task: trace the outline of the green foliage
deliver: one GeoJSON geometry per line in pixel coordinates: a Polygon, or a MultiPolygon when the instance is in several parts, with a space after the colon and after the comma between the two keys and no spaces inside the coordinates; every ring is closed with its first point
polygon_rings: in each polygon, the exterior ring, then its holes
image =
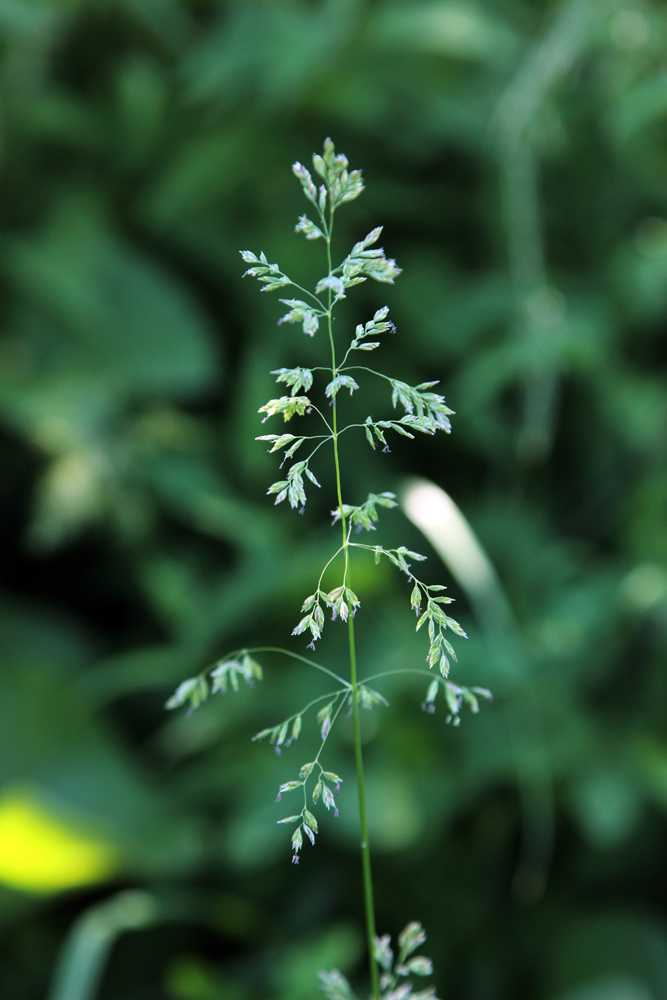
{"type": "MultiPolygon", "coordinates": [[[[343,777],[337,821],[311,801],[323,835],[291,870],[275,792],[320,746],[316,714],[342,683],[257,651],[266,679],[223,700],[210,695],[195,713],[161,711],[168,694],[228,649],[282,645],[330,552],[331,474],[315,455],[303,519],[261,494],[318,443],[303,437],[316,412],[284,422],[278,413],[261,428],[274,438],[256,445],[258,406],[293,389],[267,370],[307,368],[318,386],[297,388],[330,415],[319,353],[325,312],[302,289],[283,285],[284,308],[238,279],[238,246],[264,247],[268,260],[311,289],[327,274],[319,212],[285,168],[329,132],[364,171],[369,190],[337,214],[335,240],[349,250],[383,221],[378,241],[404,270],[395,284],[342,285],[335,336],[355,332],[346,366],[381,357],[381,368],[413,388],[435,377],[456,417],[451,438],[417,433],[389,384],[360,370],[347,371],[361,389],[336,395],[357,427],[342,437],[353,507],[380,490],[401,495],[406,477],[423,475],[445,488],[465,514],[503,587],[505,606],[446,579],[468,641],[459,642],[448,679],[435,664],[417,692],[410,674],[369,682],[392,706],[362,713],[379,925],[395,934],[413,913],[427,926],[440,995],[456,998],[664,997],[667,938],[661,895],[667,800],[665,645],[667,578],[664,325],[667,314],[664,55],[667,21],[663,4],[589,0],[368,3],[364,0],[25,2],[0,5],[2,123],[0,404],[3,561],[0,609],[0,807],[18,791],[115,846],[118,868],[98,886],[38,897],[7,881],[0,892],[0,997],[43,1000],[70,926],[120,885],[150,888],[166,916],[147,933],[126,934],[111,950],[99,994],[106,1000],[154,997],[302,1000],[317,969],[337,967],[353,985],[362,979],[351,721],[342,709],[326,764],[343,777]],[[456,729],[447,727],[446,683],[494,690],[495,704],[456,729]],[[282,757],[246,739],[323,695],[282,757]],[[368,329],[385,291],[399,333],[368,329]],[[346,946],[325,946],[340,913],[350,914],[346,946]],[[272,325],[296,308],[295,324],[272,325]]],[[[415,585],[386,558],[352,549],[352,590],[360,601],[360,660],[371,675],[422,662],[428,632],[405,612],[415,585]]],[[[435,554],[399,512],[379,507],[381,535],[350,538],[429,554],[426,564],[404,556],[426,586],[444,578],[435,554]]],[[[317,654],[343,675],[343,629],[327,624],[317,654]]],[[[339,587],[335,564],[321,591],[339,587]]]]}

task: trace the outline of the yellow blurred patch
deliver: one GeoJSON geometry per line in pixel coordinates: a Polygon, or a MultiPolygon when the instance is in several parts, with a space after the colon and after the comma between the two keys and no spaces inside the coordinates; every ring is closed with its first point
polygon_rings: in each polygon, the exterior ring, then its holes
{"type": "Polygon", "coordinates": [[[109,876],[116,867],[116,852],[109,844],[85,835],[74,823],[70,823],[52,813],[30,793],[13,790],[0,796],[0,882],[11,888],[34,893],[48,893],[98,882],[109,876]]]}

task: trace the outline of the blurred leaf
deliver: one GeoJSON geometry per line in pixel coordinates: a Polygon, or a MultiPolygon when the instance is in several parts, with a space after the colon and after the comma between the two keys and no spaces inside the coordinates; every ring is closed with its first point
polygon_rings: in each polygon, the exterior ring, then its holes
{"type": "Polygon", "coordinates": [[[13,243],[6,260],[6,268],[20,292],[58,327],[63,344],[53,358],[55,372],[70,367],[122,397],[157,393],[183,395],[210,385],[214,363],[210,326],[189,294],[154,264],[109,231],[100,203],[92,197],[68,196],[60,203],[44,233],[38,238],[13,243]]]}
{"type": "Polygon", "coordinates": [[[413,47],[420,50],[462,59],[477,60],[500,66],[506,65],[517,52],[518,39],[509,26],[499,19],[491,17],[480,5],[464,0],[442,0],[428,4],[406,6],[397,4],[384,10],[376,23],[377,39],[383,43],[398,47],[413,47]]]}
{"type": "Polygon", "coordinates": [[[300,942],[299,946],[278,961],[275,976],[275,982],[282,1000],[300,1000],[312,994],[313,985],[320,970],[333,967],[347,971],[359,957],[362,949],[359,933],[355,928],[347,924],[339,924],[328,931],[326,935],[310,940],[300,942]]]}
{"type": "Polygon", "coordinates": [[[578,781],[573,790],[573,800],[576,815],[585,834],[597,845],[604,848],[615,848],[635,832],[641,820],[642,795],[632,775],[610,770],[598,772],[578,781]]]}

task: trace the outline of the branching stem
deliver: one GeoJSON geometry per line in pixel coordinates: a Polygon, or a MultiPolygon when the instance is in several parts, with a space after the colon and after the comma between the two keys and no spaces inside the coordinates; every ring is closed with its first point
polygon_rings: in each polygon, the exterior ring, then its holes
{"type": "MultiPolygon", "coordinates": [[[[239,655],[267,652],[272,652],[281,654],[297,660],[322,672],[325,673],[349,689],[351,686],[349,682],[332,671],[328,668],[316,662],[309,658],[285,649],[278,647],[268,647],[245,647],[231,651],[220,659],[221,661],[231,659],[239,655]]],[[[200,676],[207,674],[212,666],[208,666],[202,671],[200,676]]]]}
{"type": "Polygon", "coordinates": [[[366,684],[383,678],[398,674],[415,674],[419,676],[427,677],[431,680],[435,679],[445,685],[445,680],[430,670],[414,668],[398,668],[383,672],[364,678],[362,683],[366,684]]]}
{"type": "MultiPolygon", "coordinates": [[[[343,369],[342,366],[340,370],[351,371],[364,371],[371,374],[375,375],[385,380],[390,382],[392,381],[391,377],[384,374],[376,371],[365,366],[355,365],[347,366],[343,369]]],[[[345,358],[343,363],[344,365],[345,358]]]]}
{"type": "Polygon", "coordinates": [[[312,700],[303,708],[299,711],[293,714],[284,720],[284,722],[293,722],[297,717],[305,715],[310,709],[320,702],[327,699],[332,699],[337,700],[342,694],[347,695],[350,689],[348,685],[345,688],[323,694],[312,700]]]}
{"type": "Polygon", "coordinates": [[[323,436],[323,440],[315,447],[308,457],[306,461],[309,462],[320,448],[329,441],[331,440],[331,436],[323,436]]]}
{"type": "Polygon", "coordinates": [[[320,299],[313,293],[290,279],[290,285],[296,288],[300,291],[309,296],[313,300],[317,303],[318,307],[322,310],[321,315],[326,315],[326,312],[324,308],[324,305],[320,299]]]}
{"type": "Polygon", "coordinates": [[[320,575],[318,582],[317,592],[318,596],[322,590],[322,581],[325,573],[328,568],[337,557],[344,549],[344,546],[341,546],[332,556],[325,565],[320,575]]]}
{"type": "MultiPolygon", "coordinates": [[[[359,805],[360,833],[366,926],[373,1000],[379,1000],[380,994],[379,972],[374,953],[376,933],[370,851],[365,792],[359,708],[354,622],[351,614],[348,623],[351,691],[356,773],[359,805]]],[[[337,495],[340,514],[345,563],[345,578],[349,587],[349,542],[342,496],[337,423],[337,404],[335,396],[332,402],[333,414],[333,442],[337,495]]],[[[327,321],[331,355],[332,380],[337,376],[335,347],[332,325],[332,292],[329,288],[327,321]]],[[[333,228],[333,207],[330,214],[327,238],[327,249],[328,271],[332,274],[331,243],[333,228]]]]}
{"type": "MultiPolygon", "coordinates": [[[[319,409],[319,408],[311,404],[311,409],[315,412],[321,417],[328,429],[332,436],[335,432],[335,423],[333,428],[326,419],[323,413],[319,409]]],[[[331,321],[329,315],[329,324],[331,321]]]]}

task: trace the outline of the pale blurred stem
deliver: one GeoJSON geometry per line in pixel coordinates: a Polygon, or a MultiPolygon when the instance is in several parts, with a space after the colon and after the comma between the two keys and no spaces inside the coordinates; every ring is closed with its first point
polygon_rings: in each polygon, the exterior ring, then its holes
{"type": "Polygon", "coordinates": [[[117,938],[126,931],[139,930],[154,923],[159,916],[157,901],[147,893],[139,890],[127,890],[89,908],[77,919],[69,932],[58,959],[53,981],[46,1000],[93,1000],[97,996],[109,954],[117,938]]]}
{"type": "MultiPolygon", "coordinates": [[[[369,839],[368,832],[359,710],[356,654],[353,616],[348,617],[351,694],[356,771],[359,806],[360,832],[365,911],[372,993],[373,1000],[379,1000],[380,992],[379,973],[374,954],[374,943],[376,935],[369,839]]],[[[337,495],[340,513],[345,563],[345,577],[347,585],[351,587],[349,567],[349,548],[342,496],[338,441],[336,396],[332,400],[333,413],[333,440],[337,495]]],[[[337,375],[335,347],[332,326],[332,292],[329,288],[327,321],[331,353],[332,379],[337,375]]],[[[332,272],[331,243],[333,228],[333,211],[331,209],[327,245],[328,271],[332,272]]]]}
{"type": "MultiPolygon", "coordinates": [[[[529,313],[530,298],[548,287],[543,228],[539,212],[538,167],[531,145],[529,131],[541,106],[552,90],[567,74],[575,61],[597,37],[604,19],[614,7],[614,0],[563,0],[556,8],[551,28],[542,39],[529,51],[499,102],[495,119],[498,133],[505,217],[510,262],[520,328],[538,347],[554,335],[548,324],[536,323],[529,313]]],[[[531,367],[525,382],[523,423],[518,442],[521,451],[528,456],[545,459],[552,445],[559,378],[553,363],[549,363],[548,359],[531,367]]]]}

